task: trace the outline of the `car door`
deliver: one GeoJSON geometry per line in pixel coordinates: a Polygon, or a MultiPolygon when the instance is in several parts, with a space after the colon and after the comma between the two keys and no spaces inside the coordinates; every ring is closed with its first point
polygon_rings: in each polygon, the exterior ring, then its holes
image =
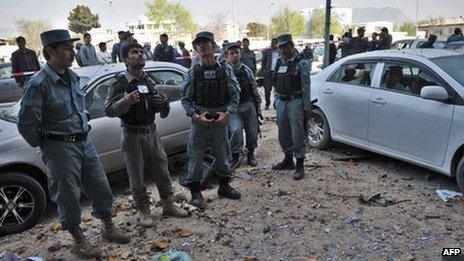
{"type": "Polygon", "coordinates": [[[91,119],[89,123],[92,127],[90,132],[90,136],[99,154],[102,163],[106,172],[111,172],[123,169],[125,166],[121,149],[121,136],[122,130],[120,120],[118,117],[110,118],[105,115],[105,105],[108,89],[116,80],[115,74],[101,80],[89,88],[86,94],[85,103],[86,101],[86,108],[89,112],[91,119]]]}
{"type": "Polygon", "coordinates": [[[376,62],[362,61],[349,61],[338,68],[328,79],[325,83],[320,95],[321,99],[321,104],[331,127],[332,137],[336,139],[339,138],[360,144],[367,144],[368,116],[368,107],[372,89],[370,87],[376,65],[376,62]]]}
{"type": "Polygon", "coordinates": [[[151,78],[155,80],[156,84],[156,90],[160,93],[166,95],[170,103],[171,110],[167,118],[163,119],[160,118],[159,114],[156,114],[156,118],[155,123],[156,123],[158,132],[163,142],[166,151],[168,155],[176,153],[185,150],[190,130],[190,118],[186,116],[185,110],[183,108],[180,101],[182,96],[182,91],[181,86],[185,79],[185,74],[174,69],[165,68],[167,69],[152,70],[148,72],[151,78]]]}
{"type": "Polygon", "coordinates": [[[442,165],[447,145],[448,135],[451,126],[454,104],[422,99],[419,94],[422,87],[436,85],[445,87],[446,83],[426,67],[416,62],[408,61],[399,61],[382,64],[383,69],[380,87],[373,91],[369,112],[369,145],[377,149],[437,166],[442,165]]]}
{"type": "Polygon", "coordinates": [[[22,90],[20,86],[16,83],[15,77],[11,77],[11,71],[12,69],[10,64],[0,65],[0,103],[4,103],[15,102],[19,100],[22,94],[22,90]]]}

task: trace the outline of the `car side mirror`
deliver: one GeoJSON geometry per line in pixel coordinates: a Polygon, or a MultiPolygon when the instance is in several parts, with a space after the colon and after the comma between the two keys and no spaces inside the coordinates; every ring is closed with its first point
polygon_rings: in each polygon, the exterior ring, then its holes
{"type": "Polygon", "coordinates": [[[444,88],[440,86],[425,86],[421,89],[420,96],[421,98],[429,100],[442,101],[444,101],[448,99],[449,97],[448,93],[445,88],[444,88]]]}

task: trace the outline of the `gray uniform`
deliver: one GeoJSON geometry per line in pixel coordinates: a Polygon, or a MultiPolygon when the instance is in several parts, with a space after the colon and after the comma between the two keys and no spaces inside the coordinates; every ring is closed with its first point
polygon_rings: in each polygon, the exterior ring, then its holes
{"type": "Polygon", "coordinates": [[[96,51],[94,46],[90,44],[83,44],[81,48],[79,53],[81,61],[83,66],[89,66],[96,65],[100,64],[97,58],[97,56],[96,51]]]}
{"type": "MultiPolygon", "coordinates": [[[[205,153],[211,143],[212,153],[216,160],[215,167],[217,175],[221,177],[227,177],[231,176],[228,158],[230,150],[228,138],[227,124],[214,122],[206,127],[202,127],[192,120],[192,123],[189,140],[187,147],[188,159],[188,171],[185,183],[191,183],[200,182],[202,173],[202,164],[205,153]]],[[[188,75],[183,87],[183,97],[181,101],[186,113],[190,118],[194,112],[198,113],[206,111],[213,113],[220,111],[227,111],[231,113],[236,113],[239,100],[240,87],[237,81],[232,68],[228,65],[216,63],[214,68],[222,68],[225,73],[226,91],[228,98],[224,106],[215,108],[199,106],[195,99],[195,87],[199,82],[195,77],[195,70],[196,66],[205,70],[205,76],[211,75],[210,71],[213,68],[206,68],[202,66],[201,63],[189,70],[188,75]]]]}
{"type": "MultiPolygon", "coordinates": [[[[304,118],[304,110],[309,110],[311,105],[310,92],[310,69],[308,60],[300,59],[295,54],[292,58],[286,61],[283,57],[280,58],[276,66],[275,75],[275,81],[274,85],[276,86],[275,99],[275,103],[277,114],[278,133],[279,141],[284,153],[287,155],[292,154],[296,158],[303,158],[306,152],[305,147],[304,118]],[[301,86],[300,90],[286,94],[279,93],[279,84],[276,79],[281,75],[290,75],[294,77],[293,81],[298,81],[301,86]],[[294,63],[295,59],[299,59],[295,66],[294,70],[292,73],[290,64],[294,63]]],[[[291,86],[281,86],[282,89],[286,89],[291,86]]]]}
{"type": "Polygon", "coordinates": [[[172,185],[168,167],[168,159],[160,138],[156,130],[156,126],[154,122],[155,113],[160,112],[162,119],[168,116],[170,108],[168,102],[162,111],[155,111],[153,103],[150,100],[150,96],[142,97],[141,101],[131,106],[124,101],[123,97],[125,92],[130,93],[139,86],[146,86],[151,94],[156,93],[155,84],[145,72],[140,80],[127,71],[126,71],[109,89],[105,112],[108,117],[120,117],[122,121],[123,131],[121,142],[124,156],[129,176],[130,185],[133,195],[135,203],[137,209],[140,210],[149,206],[149,197],[146,190],[144,179],[145,167],[147,166],[151,174],[155,179],[159,194],[161,199],[167,199],[171,194],[171,189],[172,185]]]}
{"type": "Polygon", "coordinates": [[[93,207],[92,215],[97,218],[104,219],[112,216],[113,210],[113,197],[107,179],[95,148],[89,138],[85,138],[81,141],[73,141],[73,138],[68,136],[67,141],[59,141],[51,135],[63,137],[63,135],[82,134],[89,131],[88,120],[88,115],[85,110],[84,101],[84,94],[80,88],[78,75],[67,69],[68,78],[59,76],[46,64],[26,85],[19,114],[18,127],[20,133],[29,144],[34,147],[40,146],[43,158],[48,170],[47,176],[51,200],[57,204],[59,216],[63,229],[67,230],[79,226],[81,219],[80,198],[83,190],[92,200],[93,207]]]}
{"type": "Polygon", "coordinates": [[[253,150],[257,148],[258,132],[258,117],[256,108],[260,108],[262,100],[257,89],[257,84],[253,76],[253,71],[245,65],[241,63],[237,69],[233,69],[241,88],[240,102],[236,113],[232,113],[228,124],[230,139],[231,153],[241,153],[243,149],[244,143],[243,131],[245,130],[246,136],[246,148],[249,150],[253,150]],[[241,76],[242,72],[246,75],[241,76]],[[248,89],[245,94],[245,88],[248,89]],[[251,90],[247,88],[251,88],[251,90]]]}
{"type": "Polygon", "coordinates": [[[241,49],[241,62],[251,69],[251,70],[253,73],[253,75],[256,75],[256,57],[254,52],[249,49],[241,49]]]}

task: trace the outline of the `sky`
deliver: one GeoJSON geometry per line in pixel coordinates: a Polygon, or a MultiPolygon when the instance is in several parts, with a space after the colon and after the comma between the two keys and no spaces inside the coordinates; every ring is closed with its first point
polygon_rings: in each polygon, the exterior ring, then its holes
{"type": "MultiPolygon", "coordinates": [[[[103,27],[112,28],[116,30],[124,28],[125,23],[136,20],[139,15],[146,13],[145,0],[26,0],[0,0],[0,36],[7,36],[15,33],[14,21],[21,18],[30,19],[46,19],[56,28],[67,28],[67,18],[71,9],[77,5],[88,5],[92,11],[100,16],[100,21],[103,27]]],[[[416,9],[416,2],[419,2],[419,19],[424,19],[431,16],[457,17],[464,16],[464,0],[345,0],[332,0],[332,5],[343,7],[359,8],[370,7],[393,7],[401,9],[411,20],[415,21],[416,9]]],[[[237,13],[237,20],[240,25],[250,21],[255,21],[267,23],[272,15],[279,10],[281,5],[287,4],[293,9],[299,9],[317,7],[325,5],[325,0],[235,0],[237,13]]],[[[233,0],[167,0],[171,2],[179,2],[190,10],[195,21],[201,25],[207,24],[211,18],[219,14],[225,14],[232,17],[233,11],[233,0]]]]}

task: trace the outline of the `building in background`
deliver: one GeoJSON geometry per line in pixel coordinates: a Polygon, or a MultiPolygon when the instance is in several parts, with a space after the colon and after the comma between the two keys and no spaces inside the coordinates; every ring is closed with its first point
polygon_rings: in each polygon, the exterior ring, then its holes
{"type": "Polygon", "coordinates": [[[169,43],[176,46],[175,42],[181,41],[185,43],[188,50],[191,46],[192,36],[189,34],[173,35],[169,32],[172,32],[175,21],[165,20],[161,23],[158,24],[150,20],[147,16],[143,15],[139,15],[137,19],[126,24],[129,30],[134,34],[134,38],[137,39],[138,43],[142,45],[148,42],[153,47],[159,44],[159,35],[163,33],[167,33],[169,37],[169,43]]]}
{"type": "Polygon", "coordinates": [[[464,32],[464,18],[452,18],[450,19],[442,19],[430,20],[426,22],[419,24],[418,29],[425,32],[426,36],[432,34],[443,37],[444,38],[448,37],[454,33],[454,28],[458,27],[462,28],[464,32]]]}

